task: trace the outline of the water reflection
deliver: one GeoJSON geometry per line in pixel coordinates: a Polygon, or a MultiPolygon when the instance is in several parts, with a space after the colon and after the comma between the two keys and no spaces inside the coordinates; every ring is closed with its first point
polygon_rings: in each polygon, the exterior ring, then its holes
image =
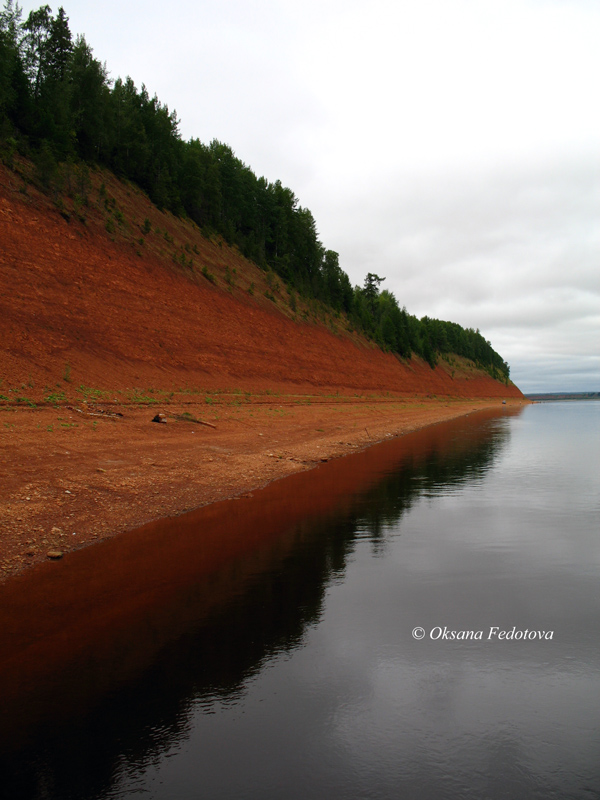
{"type": "MultiPolygon", "coordinates": [[[[516,578],[506,599],[506,536],[496,537],[500,550],[481,545],[457,551],[452,538],[466,527],[460,515],[465,493],[478,498],[486,477],[507,451],[512,418],[487,414],[438,426],[274,484],[253,497],[218,505],[135,532],[14,581],[0,590],[4,656],[0,665],[2,767],[7,796],[65,798],[128,797],[143,791],[153,797],[197,797],[200,786],[206,797],[318,797],[315,787],[331,787],[336,797],[395,797],[400,786],[406,797],[534,796],[535,780],[528,778],[532,746],[511,732],[511,717],[490,728],[489,719],[503,720],[503,705],[517,702],[510,676],[498,663],[530,670],[520,651],[489,652],[473,649],[466,663],[455,648],[428,641],[417,650],[398,630],[410,631],[415,613],[424,628],[438,623],[442,604],[465,625],[482,626],[490,609],[502,610],[500,621],[531,616],[531,597],[516,578]],[[446,536],[430,538],[428,509],[435,501],[445,503],[446,536]],[[456,757],[469,760],[480,795],[466,793],[465,772],[451,768],[456,757]],[[498,785],[498,764],[506,778],[498,785]]],[[[553,597],[565,600],[571,584],[554,580],[553,597]]],[[[545,577],[540,579],[541,597],[553,602],[545,577]]],[[[478,528],[477,501],[468,510],[478,528]]]]}
{"type": "Polygon", "coordinates": [[[26,796],[98,797],[109,788],[124,756],[129,764],[142,765],[188,734],[189,709],[199,696],[235,700],[247,680],[275,653],[300,647],[306,628],[318,621],[327,585],[343,574],[359,533],[367,528],[375,547],[385,527],[397,521],[421,493],[482,473],[507,435],[506,425],[484,416],[476,423],[462,421],[424,431],[275,484],[251,498],[215,506],[75,554],[60,565],[48,565],[0,589],[3,641],[0,688],[4,712],[0,726],[2,750],[11,757],[2,765],[5,779],[26,796]]]}

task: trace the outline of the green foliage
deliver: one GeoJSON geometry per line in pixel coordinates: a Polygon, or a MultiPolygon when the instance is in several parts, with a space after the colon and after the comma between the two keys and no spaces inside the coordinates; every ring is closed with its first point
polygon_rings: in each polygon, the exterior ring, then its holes
{"type": "MultiPolygon", "coordinates": [[[[82,35],[73,42],[67,16],[61,7],[54,17],[49,5],[30,12],[25,22],[15,0],[6,0],[0,15],[0,146],[1,157],[9,163],[16,149],[30,153],[35,163],[37,181],[45,191],[58,193],[64,184],[70,193],[73,181],[79,204],[87,205],[90,181],[87,164],[100,164],[141,187],[158,207],[188,218],[221,247],[222,238],[267,271],[267,297],[274,301],[280,286],[276,276],[287,284],[290,306],[295,312],[297,295],[307,302],[316,301],[347,315],[351,328],[361,331],[384,348],[408,359],[415,352],[434,367],[440,354],[455,351],[508,381],[508,366],[479,333],[452,323],[410,316],[390,292],[379,290],[384,278],[369,272],[362,288],[352,288],[347,274],[340,267],[338,254],[322,246],[311,211],[302,207],[291,189],[256,176],[225,143],[214,140],[207,145],[196,139],[182,141],[177,114],[129,78],[112,80],[82,35]]],[[[121,226],[126,222],[102,184],[99,197],[121,226]]],[[[214,284],[216,278],[204,267],[201,274],[214,284]]],[[[143,236],[152,232],[147,218],[141,229],[143,236]]],[[[105,226],[111,235],[116,227],[110,217],[105,226]]],[[[173,259],[193,269],[181,254],[173,259]]],[[[171,245],[174,239],[165,230],[164,239],[171,245]]],[[[226,284],[233,287],[233,278],[226,272],[226,284]]]]}
{"type": "Polygon", "coordinates": [[[380,277],[377,275],[372,273],[368,273],[365,279],[364,284],[363,295],[366,302],[372,313],[374,312],[379,292],[379,285],[386,279],[380,277]]]}
{"type": "Polygon", "coordinates": [[[152,405],[160,402],[155,398],[147,394],[143,394],[140,390],[134,389],[129,393],[127,398],[131,403],[140,404],[152,405]]]}
{"type": "Polygon", "coordinates": [[[203,266],[201,272],[204,277],[212,283],[215,284],[216,282],[215,276],[211,273],[208,270],[206,266],[203,266]]]}
{"type": "Polygon", "coordinates": [[[36,170],[36,176],[40,183],[43,190],[48,191],[56,187],[56,183],[58,175],[58,166],[50,145],[46,142],[43,142],[39,150],[35,155],[34,162],[36,170]]]}
{"type": "Polygon", "coordinates": [[[65,400],[65,392],[53,392],[48,395],[44,398],[45,402],[51,404],[55,405],[65,400]]]}

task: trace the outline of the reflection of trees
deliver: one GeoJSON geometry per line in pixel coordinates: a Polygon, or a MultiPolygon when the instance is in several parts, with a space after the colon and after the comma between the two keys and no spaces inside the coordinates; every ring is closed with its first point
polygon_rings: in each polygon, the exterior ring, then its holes
{"type": "Polygon", "coordinates": [[[452,440],[449,447],[447,442],[441,441],[439,446],[424,454],[409,453],[395,470],[361,496],[357,504],[358,512],[354,518],[354,525],[368,528],[370,537],[375,543],[383,538],[385,528],[396,524],[419,497],[446,494],[464,485],[480,481],[490,469],[496,456],[509,438],[509,428],[504,424],[490,426],[490,435],[484,438],[480,436],[470,441],[463,436],[452,440]]]}
{"type": "MultiPolygon", "coordinates": [[[[379,482],[347,499],[340,510],[316,521],[302,521],[284,534],[294,540],[292,546],[283,552],[273,549],[270,566],[262,569],[226,603],[211,612],[203,622],[163,649],[154,663],[132,682],[109,693],[100,706],[59,727],[45,723],[32,733],[31,743],[16,758],[0,757],[6,796],[29,798],[97,798],[107,796],[122,772],[124,762],[135,773],[187,737],[190,715],[197,702],[209,709],[212,701],[236,702],[250,677],[278,653],[300,647],[307,628],[319,620],[327,586],[342,575],[359,537],[368,535],[377,553],[385,543],[385,534],[422,495],[439,493],[483,477],[507,439],[508,429],[504,424],[486,423],[452,441],[440,436],[425,453],[405,451],[401,461],[379,482]]],[[[237,575],[234,568],[228,579],[236,586],[237,575]]]]}

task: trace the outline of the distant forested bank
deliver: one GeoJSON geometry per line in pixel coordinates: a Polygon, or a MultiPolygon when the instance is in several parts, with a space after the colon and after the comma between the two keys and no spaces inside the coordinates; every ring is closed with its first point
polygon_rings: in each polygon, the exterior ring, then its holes
{"type": "Polygon", "coordinates": [[[527,399],[539,402],[546,402],[568,400],[591,400],[600,401],[600,392],[555,392],[553,393],[529,393],[525,395],[527,399]]]}
{"type": "MultiPolygon", "coordinates": [[[[63,7],[54,16],[49,6],[40,7],[25,19],[17,3],[8,0],[0,14],[0,137],[2,158],[10,167],[17,153],[34,160],[39,188],[58,196],[64,190],[69,164],[101,165],[140,186],[158,207],[192,219],[206,234],[217,233],[264,269],[273,269],[287,284],[292,305],[296,294],[323,302],[384,348],[408,359],[414,352],[434,366],[439,355],[450,352],[469,358],[498,378],[508,381],[509,366],[477,330],[465,329],[455,323],[411,316],[390,291],[381,290],[382,277],[369,272],[362,287],[352,287],[347,274],[340,268],[338,254],[320,243],[313,214],[299,203],[292,190],[253,173],[228,146],[215,140],[206,145],[197,139],[181,140],[177,115],[142,86],[138,91],[131,78],[110,80],[106,66],[95,58],[83,35],[73,38],[63,7]]],[[[79,200],[87,203],[83,180],[79,200]]]]}

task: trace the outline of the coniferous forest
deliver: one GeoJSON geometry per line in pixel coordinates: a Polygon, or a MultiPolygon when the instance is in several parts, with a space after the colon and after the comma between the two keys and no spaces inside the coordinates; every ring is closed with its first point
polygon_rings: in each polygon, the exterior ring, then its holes
{"type": "Polygon", "coordinates": [[[302,207],[291,189],[258,176],[234,154],[230,146],[215,140],[206,145],[197,139],[182,140],[177,115],[142,86],[139,90],[130,78],[110,80],[106,66],[96,58],[83,35],[73,36],[63,7],[55,15],[47,4],[25,17],[15,0],[7,0],[0,14],[0,142],[2,159],[9,164],[16,152],[34,161],[39,186],[47,192],[60,191],[61,165],[76,162],[105,167],[140,186],[158,207],[194,221],[206,234],[219,234],[262,268],[274,270],[299,296],[318,299],[337,312],[344,313],[353,325],[382,347],[408,359],[414,352],[434,367],[439,356],[450,352],[466,357],[499,378],[508,381],[509,366],[479,332],[451,322],[411,316],[390,291],[380,290],[384,278],[369,272],[362,287],[353,287],[340,265],[337,253],[322,246],[311,210],[302,207]]]}

